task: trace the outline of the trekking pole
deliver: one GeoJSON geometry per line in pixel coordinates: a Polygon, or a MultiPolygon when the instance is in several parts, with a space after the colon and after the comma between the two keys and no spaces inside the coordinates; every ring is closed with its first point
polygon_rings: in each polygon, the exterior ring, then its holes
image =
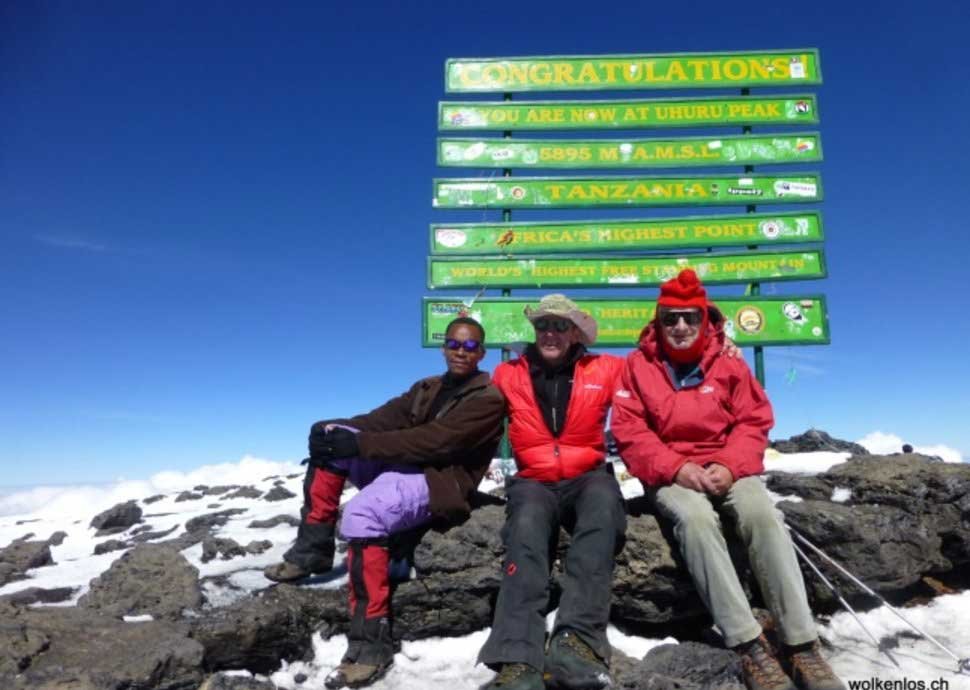
{"type": "Polygon", "coordinates": [[[957,673],[965,673],[970,674],[970,658],[960,658],[948,648],[932,636],[922,630],[905,617],[883,597],[866,585],[844,567],[813,544],[792,527],[787,525],[786,526],[793,536],[836,568],[864,591],[877,599],[895,615],[925,639],[933,643],[957,662],[957,673]]]}
{"type": "Polygon", "coordinates": [[[798,555],[812,570],[838,599],[840,603],[854,619],[872,641],[877,650],[883,652],[897,668],[901,668],[898,662],[889,651],[887,646],[879,642],[869,629],[865,625],[852,607],[848,603],[837,589],[829,580],[809,558],[808,556],[798,545],[793,543],[792,545],[798,555]]]}

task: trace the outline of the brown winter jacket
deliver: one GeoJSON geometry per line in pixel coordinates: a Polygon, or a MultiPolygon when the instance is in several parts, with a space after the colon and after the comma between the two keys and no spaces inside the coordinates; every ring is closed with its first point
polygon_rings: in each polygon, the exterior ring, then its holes
{"type": "Polygon", "coordinates": [[[418,381],[406,392],[370,412],[349,419],[329,420],[317,424],[338,423],[358,429],[357,440],[361,457],[391,463],[415,464],[422,466],[429,488],[431,512],[439,523],[456,524],[466,520],[471,510],[469,500],[488,468],[502,435],[502,422],[505,410],[503,396],[491,383],[488,373],[480,372],[467,381],[434,417],[429,417],[431,406],[442,385],[442,376],[433,376],[418,381]]]}

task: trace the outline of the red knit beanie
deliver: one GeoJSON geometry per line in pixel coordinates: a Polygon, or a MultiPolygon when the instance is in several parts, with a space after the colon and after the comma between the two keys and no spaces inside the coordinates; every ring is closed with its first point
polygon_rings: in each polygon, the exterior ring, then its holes
{"type": "Polygon", "coordinates": [[[658,301],[656,329],[658,341],[667,357],[676,364],[690,364],[700,360],[707,344],[708,314],[706,292],[693,269],[684,269],[674,278],[661,285],[658,301]],[[660,307],[677,309],[700,308],[702,315],[702,321],[698,328],[698,337],[688,349],[678,349],[670,347],[666,340],[659,318],[660,307]]]}
{"type": "Polygon", "coordinates": [[[660,285],[660,294],[658,300],[658,306],[662,306],[674,308],[685,308],[696,307],[706,310],[707,305],[706,292],[693,269],[683,269],[676,277],[660,285]]]}

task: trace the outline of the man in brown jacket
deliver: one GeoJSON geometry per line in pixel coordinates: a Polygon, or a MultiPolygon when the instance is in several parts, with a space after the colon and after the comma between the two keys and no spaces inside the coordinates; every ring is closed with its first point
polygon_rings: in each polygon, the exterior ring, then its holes
{"type": "Polygon", "coordinates": [[[311,429],[309,465],[304,484],[304,503],[296,543],[285,553],[283,562],[266,568],[265,576],[280,583],[331,570],[335,549],[334,534],[341,493],[347,477],[361,491],[345,505],[339,531],[349,545],[347,560],[350,612],[349,648],[340,665],[326,680],[327,688],[358,687],[372,683],[383,675],[392,663],[394,651],[389,625],[390,595],[388,537],[424,525],[448,526],[465,520],[471,511],[469,501],[492,460],[502,433],[503,397],[477,365],[485,355],[483,328],[471,318],[459,317],[448,325],[443,350],[448,372],[418,381],[405,393],[370,412],[350,418],[317,422],[311,429]]]}

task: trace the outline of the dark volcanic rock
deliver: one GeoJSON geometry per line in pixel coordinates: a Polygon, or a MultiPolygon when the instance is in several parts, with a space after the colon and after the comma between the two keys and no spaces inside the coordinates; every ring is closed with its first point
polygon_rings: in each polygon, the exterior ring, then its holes
{"type": "Polygon", "coordinates": [[[219,485],[221,486],[210,487],[203,489],[202,493],[207,496],[220,495],[232,490],[238,488],[238,485],[219,485]]]}
{"type": "MultiPolygon", "coordinates": [[[[941,554],[942,540],[930,523],[896,508],[885,505],[847,505],[817,501],[791,502],[783,501],[777,505],[783,511],[787,523],[875,590],[885,595],[902,592],[920,581],[923,575],[944,573],[952,569],[953,564],[941,554]]],[[[806,583],[815,588],[816,600],[824,600],[831,604],[831,595],[806,568],[806,583]]]]}
{"type": "Polygon", "coordinates": [[[825,432],[817,429],[810,429],[803,434],[790,437],[788,440],[771,442],[769,446],[782,453],[794,453],[823,451],[848,452],[854,455],[870,455],[862,445],[833,438],[825,432]]]}
{"type": "Polygon", "coordinates": [[[178,529],[179,525],[176,525],[167,530],[161,531],[149,531],[138,534],[131,539],[132,543],[144,543],[152,540],[161,538],[173,533],[174,531],[178,529]]]}
{"type": "Polygon", "coordinates": [[[123,688],[151,690],[195,690],[204,676],[201,668],[203,650],[200,644],[186,637],[183,632],[166,623],[156,621],[133,624],[125,623],[79,608],[26,609],[0,604],[0,651],[0,687],[13,690],[119,690],[123,688]]]}
{"type": "Polygon", "coordinates": [[[298,518],[291,515],[278,515],[265,520],[255,520],[249,523],[248,528],[272,528],[284,523],[292,527],[299,527],[300,521],[298,518]]]}
{"type": "Polygon", "coordinates": [[[198,690],[276,690],[277,685],[267,680],[260,680],[249,677],[233,676],[225,675],[220,673],[210,677],[200,686],[198,690]]]}
{"type": "Polygon", "coordinates": [[[12,564],[4,562],[0,562],[0,587],[12,580],[16,579],[17,571],[16,567],[12,564]]]}
{"type": "Polygon", "coordinates": [[[264,492],[251,486],[244,486],[222,497],[225,499],[240,498],[259,498],[264,492]]]}
{"type": "Polygon", "coordinates": [[[418,579],[399,584],[394,595],[395,617],[395,635],[405,639],[419,639],[429,635],[463,635],[490,625],[494,603],[500,582],[502,545],[500,532],[504,519],[504,507],[487,506],[474,512],[471,520],[445,533],[429,531],[415,549],[414,565],[419,575],[418,579]]]}
{"type": "Polygon", "coordinates": [[[19,606],[25,606],[37,603],[57,603],[65,601],[71,598],[78,589],[77,587],[66,587],[45,589],[45,588],[33,587],[0,597],[0,600],[19,606]]]}
{"type": "MultiPolygon", "coordinates": [[[[780,503],[790,524],[883,595],[900,593],[926,575],[958,573],[970,564],[970,465],[936,462],[917,454],[896,454],[888,456],[854,457],[813,478],[773,472],[768,481],[768,487],[780,493],[793,493],[806,498],[828,498],[836,488],[849,489],[850,496],[843,504],[813,499],[803,504],[780,503]]],[[[831,600],[826,592],[813,584],[820,599],[831,600]]],[[[816,578],[806,570],[807,581],[814,583],[816,578]]]]}
{"type": "Polygon", "coordinates": [[[188,491],[183,491],[176,497],[175,502],[182,502],[201,499],[204,496],[200,493],[195,493],[188,491]]]}
{"type": "Polygon", "coordinates": [[[103,536],[125,530],[139,522],[142,516],[142,509],[138,506],[136,501],[132,500],[127,502],[118,504],[94,517],[89,525],[99,530],[96,536],[103,536]]]}
{"type": "Polygon", "coordinates": [[[22,573],[30,569],[54,564],[51,554],[49,545],[47,541],[18,541],[13,542],[8,546],[0,551],[0,562],[10,564],[15,572],[22,573]]]}
{"type": "Polygon", "coordinates": [[[93,553],[97,555],[126,548],[130,545],[128,542],[112,539],[95,545],[93,553]]]}
{"type": "Polygon", "coordinates": [[[206,536],[202,541],[203,549],[201,561],[206,563],[218,557],[224,560],[227,560],[237,556],[244,556],[248,552],[234,540],[226,538],[218,538],[210,536],[206,536]]]}
{"type": "Polygon", "coordinates": [[[256,555],[260,554],[273,547],[273,542],[266,540],[252,540],[245,547],[246,553],[256,555]]]}
{"type": "Polygon", "coordinates": [[[263,496],[263,500],[272,502],[284,500],[295,497],[297,495],[282,486],[276,486],[263,496]]]}
{"type": "Polygon", "coordinates": [[[62,531],[57,531],[48,538],[47,543],[51,546],[60,546],[66,538],[68,536],[66,532],[62,531]]]}
{"type": "Polygon", "coordinates": [[[789,496],[793,495],[805,499],[826,501],[831,499],[835,487],[828,481],[818,476],[808,476],[774,471],[766,473],[766,484],[768,489],[783,496],[789,496]]]}
{"type": "Polygon", "coordinates": [[[708,646],[697,642],[685,642],[680,644],[661,645],[650,650],[641,662],[628,671],[617,675],[617,686],[625,690],[746,690],[741,677],[740,658],[733,652],[708,646]]]}
{"type": "Polygon", "coordinates": [[[173,547],[161,545],[139,545],[114,562],[107,571],[91,581],[90,589],[78,602],[79,607],[93,609],[105,615],[118,618],[128,615],[150,614],[157,619],[179,620],[184,609],[195,609],[201,606],[203,600],[198,579],[198,571],[173,547]]]}
{"type": "Polygon", "coordinates": [[[201,616],[190,620],[191,636],[205,647],[204,666],[207,671],[244,668],[252,672],[267,674],[279,669],[280,659],[303,658],[311,649],[311,634],[320,626],[331,622],[346,630],[347,617],[346,592],[342,590],[310,589],[285,584],[275,586],[223,608],[205,610],[201,616]]]}
{"type": "Polygon", "coordinates": [[[157,494],[143,499],[143,503],[147,505],[157,502],[165,498],[165,494],[157,494]]]}
{"type": "Polygon", "coordinates": [[[188,521],[185,526],[186,532],[193,533],[204,531],[209,531],[214,527],[225,525],[231,517],[245,513],[247,509],[235,508],[199,516],[188,521]]]}

